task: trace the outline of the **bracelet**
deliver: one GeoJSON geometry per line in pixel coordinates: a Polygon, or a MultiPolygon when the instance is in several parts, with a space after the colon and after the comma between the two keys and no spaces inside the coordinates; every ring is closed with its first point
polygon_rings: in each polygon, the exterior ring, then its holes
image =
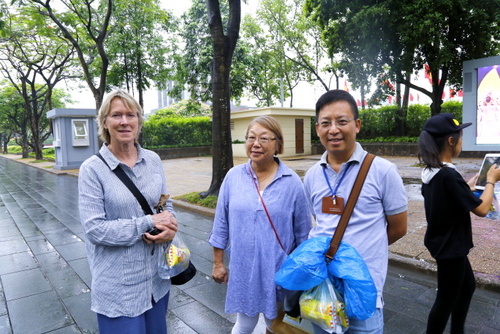
{"type": "Polygon", "coordinates": [[[489,181],[485,183],[485,185],[490,184],[494,186],[496,185],[492,182],[489,182],[489,181]]]}

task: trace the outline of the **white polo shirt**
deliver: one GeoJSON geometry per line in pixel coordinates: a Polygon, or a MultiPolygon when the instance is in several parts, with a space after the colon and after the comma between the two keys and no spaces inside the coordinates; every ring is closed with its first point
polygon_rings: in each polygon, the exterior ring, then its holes
{"type": "MultiPolygon", "coordinates": [[[[382,294],[387,272],[388,262],[388,244],[386,216],[395,215],[407,211],[408,201],[402,180],[394,164],[378,156],[373,161],[344,235],[343,240],[355,248],[366,262],[378,291],[377,307],[383,307],[382,294]]],[[[340,219],[340,215],[324,213],[322,211],[322,198],[333,195],[324,175],[324,168],[332,189],[336,187],[350,163],[349,168],[336,192],[336,196],[342,197],[345,205],[349,196],[362,162],[367,153],[357,142],[356,148],[349,161],[343,164],[338,174],[335,172],[327,162],[327,152],[324,153],[320,161],[311,167],[306,174],[304,181],[306,194],[314,216],[316,220],[316,224],[310,232],[309,237],[333,235],[340,219]]]]}

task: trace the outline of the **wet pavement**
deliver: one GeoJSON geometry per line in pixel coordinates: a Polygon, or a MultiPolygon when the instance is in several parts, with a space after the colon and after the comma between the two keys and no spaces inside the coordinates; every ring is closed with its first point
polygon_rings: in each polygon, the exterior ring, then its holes
{"type": "MultiPolygon", "coordinates": [[[[85,253],[84,237],[78,216],[77,171],[54,171],[49,163],[18,163],[18,157],[0,155],[0,333],[97,333],[96,317],[90,310],[90,274],[85,253]]],[[[391,246],[391,259],[388,278],[384,289],[385,309],[385,333],[424,333],[426,319],[436,293],[432,259],[426,258],[422,243],[426,225],[417,181],[420,171],[416,158],[386,157],[398,165],[401,174],[406,181],[410,199],[409,220],[409,234],[391,246]]],[[[198,272],[195,279],[185,285],[172,288],[167,319],[170,333],[229,333],[236,315],[224,313],[225,286],[217,284],[210,277],[212,266],[212,249],[206,241],[212,226],[211,211],[200,209],[175,201],[182,236],[190,249],[198,272]]],[[[499,220],[474,218],[474,238],[476,246],[470,256],[480,287],[476,290],[467,321],[466,333],[500,334],[500,294],[498,288],[499,220]]],[[[205,191],[211,181],[211,157],[163,160],[170,194],[176,196],[194,191],[205,191]]],[[[285,163],[300,174],[318,160],[320,156],[311,156],[298,159],[284,159],[285,163]]],[[[457,159],[457,167],[466,178],[472,176],[479,167],[480,159],[457,159]]],[[[265,325],[260,321],[254,333],[264,333],[265,325]]],[[[237,158],[235,164],[247,161],[237,158]]]]}

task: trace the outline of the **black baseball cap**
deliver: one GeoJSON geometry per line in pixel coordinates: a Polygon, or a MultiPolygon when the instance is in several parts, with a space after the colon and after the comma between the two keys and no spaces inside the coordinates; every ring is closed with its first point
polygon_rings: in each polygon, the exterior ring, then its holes
{"type": "Polygon", "coordinates": [[[423,130],[429,133],[434,136],[439,137],[451,134],[461,130],[473,124],[471,123],[466,123],[460,124],[454,117],[451,113],[441,113],[431,117],[426,121],[424,125],[423,130]]]}

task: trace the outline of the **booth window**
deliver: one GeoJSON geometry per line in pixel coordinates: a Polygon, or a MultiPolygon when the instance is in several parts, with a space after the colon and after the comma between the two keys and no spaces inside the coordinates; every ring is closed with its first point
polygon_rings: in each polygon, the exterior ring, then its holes
{"type": "Polygon", "coordinates": [[[55,128],[53,134],[54,137],[53,144],[54,147],[60,147],[61,145],[61,137],[60,124],[59,122],[55,122],[55,128]]]}
{"type": "Polygon", "coordinates": [[[76,119],[72,119],[73,141],[73,146],[89,146],[90,144],[88,130],[88,120],[76,119]]]}

